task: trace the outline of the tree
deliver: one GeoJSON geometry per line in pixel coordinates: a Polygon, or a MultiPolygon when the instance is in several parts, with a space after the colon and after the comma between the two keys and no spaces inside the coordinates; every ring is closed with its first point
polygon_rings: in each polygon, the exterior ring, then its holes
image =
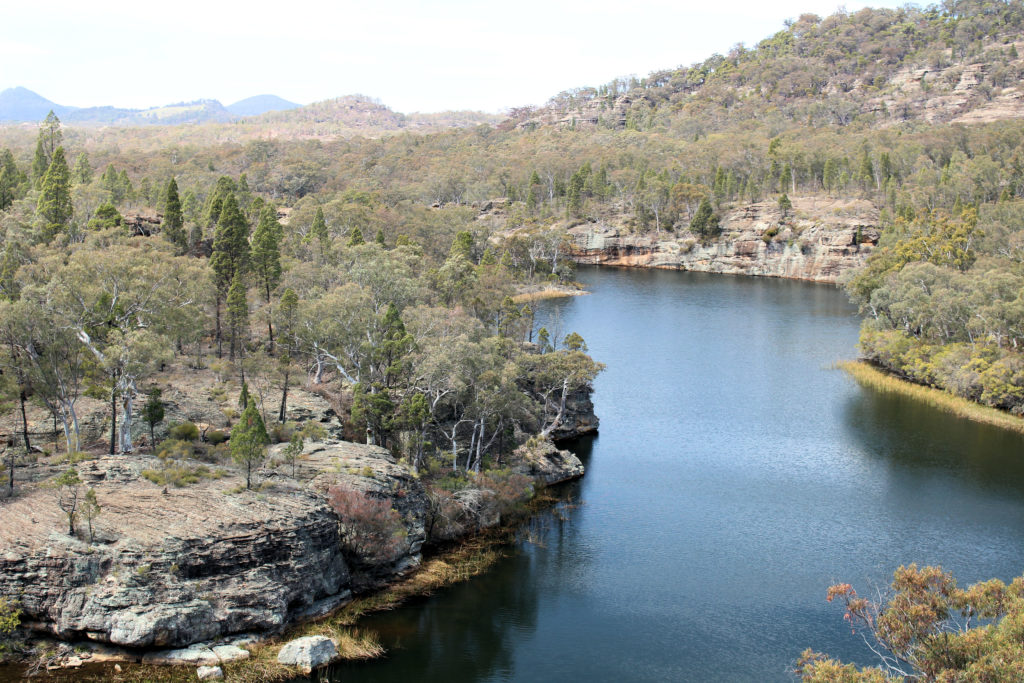
{"type": "Polygon", "coordinates": [[[78,154],[73,172],[74,179],[78,184],[85,185],[90,183],[93,175],[93,171],[86,152],[83,151],[78,154]]]}
{"type": "Polygon", "coordinates": [[[325,248],[330,240],[329,232],[326,223],[322,207],[318,206],[315,213],[308,235],[310,239],[317,239],[321,256],[324,254],[325,248]]]}
{"type": "Polygon", "coordinates": [[[792,208],[792,203],[785,192],[779,197],[778,204],[779,208],[782,212],[784,219],[788,214],[788,213],[792,208]]]}
{"type": "Polygon", "coordinates": [[[295,479],[297,462],[303,451],[304,447],[302,436],[297,433],[293,434],[289,443],[283,451],[283,457],[285,462],[291,466],[291,477],[295,479]]]}
{"type": "Polygon", "coordinates": [[[59,233],[68,229],[73,213],[73,209],[70,190],[70,176],[63,149],[59,146],[54,153],[53,159],[42,178],[40,195],[37,204],[37,210],[43,241],[49,242],[59,233]]]}
{"type": "Polygon", "coordinates": [[[144,421],[149,425],[150,437],[150,447],[155,450],[156,445],[155,438],[155,426],[164,420],[165,414],[165,408],[161,399],[162,391],[157,387],[153,387],[149,392],[147,402],[144,404],[142,414],[144,421]]]}
{"type": "Polygon", "coordinates": [[[364,240],[362,232],[358,226],[352,229],[347,246],[352,247],[364,244],[364,240]]]}
{"type": "Polygon", "coordinates": [[[218,211],[219,217],[215,234],[210,264],[214,274],[214,282],[217,294],[215,310],[216,338],[218,346],[218,357],[222,355],[222,335],[220,314],[221,304],[234,284],[236,275],[245,272],[249,262],[250,248],[248,237],[248,225],[238,206],[233,193],[229,191],[223,198],[218,211]]]}
{"type": "Polygon", "coordinates": [[[229,358],[233,361],[237,352],[241,353],[248,337],[249,321],[249,312],[247,298],[247,291],[241,273],[236,273],[227,296],[227,312],[230,335],[230,345],[229,358]]]}
{"type": "Polygon", "coordinates": [[[250,394],[247,381],[243,380],[237,404],[239,409],[240,410],[244,411],[251,401],[250,394]]]}
{"type": "MultiPolygon", "coordinates": [[[[276,218],[276,210],[268,205],[262,210],[259,222],[252,238],[251,255],[251,265],[261,294],[266,302],[270,304],[272,291],[279,285],[282,275],[280,244],[283,232],[276,218]]],[[[269,314],[267,322],[269,347],[272,353],[274,342],[273,325],[269,314]]]]}
{"type": "Polygon", "coordinates": [[[371,497],[359,491],[339,486],[333,486],[328,489],[328,501],[341,520],[341,546],[348,560],[361,564],[377,564],[392,561],[400,549],[407,533],[398,512],[392,508],[389,501],[371,497]]]}
{"type": "Polygon", "coordinates": [[[88,228],[94,230],[100,230],[123,226],[123,218],[118,210],[110,202],[105,202],[97,207],[92,218],[88,221],[88,228]]]}
{"type": "Polygon", "coordinates": [[[721,233],[721,229],[718,216],[714,214],[710,203],[706,197],[701,200],[701,202],[690,224],[690,229],[695,233],[705,239],[715,237],[721,233]]]}
{"type": "Polygon", "coordinates": [[[836,584],[828,589],[827,601],[841,601],[845,609],[845,618],[852,627],[864,634],[868,645],[880,659],[880,666],[857,668],[808,650],[803,653],[797,666],[797,672],[805,682],[883,683],[908,680],[943,681],[1018,681],[1024,671],[1020,641],[1020,625],[1024,615],[1024,577],[1018,577],[1008,585],[995,579],[975,584],[966,589],[959,588],[953,576],[939,567],[920,568],[913,564],[896,570],[889,595],[884,601],[876,602],[860,597],[849,584],[836,584]]]}
{"type": "Polygon", "coordinates": [[[81,480],[76,470],[72,467],[67,470],[57,477],[52,486],[55,492],[57,503],[66,516],[68,523],[68,535],[75,536],[74,523],[77,517],[81,493],[81,480]]]}
{"type": "Polygon", "coordinates": [[[87,522],[87,526],[89,535],[89,544],[93,543],[94,539],[93,522],[103,511],[97,500],[96,493],[92,487],[87,490],[81,505],[80,512],[87,522]]]}
{"type": "Polygon", "coordinates": [[[184,252],[188,247],[188,237],[184,229],[184,221],[177,183],[173,176],[168,182],[165,192],[165,202],[162,226],[162,231],[166,239],[176,246],[180,252],[184,252]]]}
{"type": "Polygon", "coordinates": [[[40,187],[45,174],[52,163],[57,149],[61,147],[63,136],[59,119],[51,109],[40,125],[32,168],[32,176],[36,187],[40,187]]]}
{"type": "Polygon", "coordinates": [[[9,208],[18,195],[18,187],[22,180],[22,175],[17,166],[11,150],[5,148],[0,156],[0,212],[9,208]]]}
{"type": "Polygon", "coordinates": [[[267,446],[270,442],[265,426],[254,401],[249,401],[236,424],[231,430],[230,445],[231,457],[237,463],[244,466],[246,470],[246,488],[251,490],[252,469],[259,466],[266,457],[267,446]]]}

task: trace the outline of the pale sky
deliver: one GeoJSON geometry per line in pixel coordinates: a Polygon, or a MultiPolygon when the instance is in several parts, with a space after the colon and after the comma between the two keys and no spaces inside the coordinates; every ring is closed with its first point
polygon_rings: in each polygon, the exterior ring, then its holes
{"type": "MultiPolygon", "coordinates": [[[[271,93],[302,104],[354,93],[369,95],[400,112],[470,109],[498,112],[514,106],[540,104],[561,90],[605,83],[613,78],[694,63],[743,41],[749,47],[783,27],[783,21],[809,11],[826,17],[840,7],[835,0],[703,0],[514,0],[510,2],[385,0],[318,2],[305,0],[222,3],[218,0],[161,2],[141,0],[6,2],[0,17],[0,89],[22,85],[62,105],[141,108],[209,97],[227,104],[252,95],[271,93]]],[[[882,0],[845,3],[851,13],[865,6],[894,7],[906,4],[903,0],[882,0]]]]}

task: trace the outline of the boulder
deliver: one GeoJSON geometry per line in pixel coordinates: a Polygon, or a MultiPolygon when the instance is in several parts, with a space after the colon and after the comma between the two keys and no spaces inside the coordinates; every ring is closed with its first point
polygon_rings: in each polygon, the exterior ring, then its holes
{"type": "Polygon", "coordinates": [[[558,449],[553,442],[536,440],[518,447],[507,460],[512,471],[532,477],[540,484],[550,485],[578,478],[584,475],[584,467],[581,461],[569,451],[558,449]]]}
{"type": "Polygon", "coordinates": [[[224,676],[223,671],[220,666],[200,666],[197,670],[197,676],[199,680],[218,680],[223,679],[224,676]]]}
{"type": "Polygon", "coordinates": [[[305,674],[309,674],[315,669],[329,664],[339,658],[339,653],[335,644],[331,639],[324,636],[307,636],[289,642],[282,647],[278,656],[278,662],[283,665],[300,668],[305,674]]]}

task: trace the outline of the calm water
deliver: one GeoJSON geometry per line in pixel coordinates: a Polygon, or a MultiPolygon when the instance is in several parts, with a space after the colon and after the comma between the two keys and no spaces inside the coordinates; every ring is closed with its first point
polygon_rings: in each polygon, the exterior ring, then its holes
{"type": "Polygon", "coordinates": [[[846,580],[865,592],[888,581],[899,563],[943,564],[965,583],[995,576],[1005,580],[1024,572],[1024,443],[1019,437],[952,418],[915,403],[862,389],[830,364],[855,355],[858,319],[842,293],[831,287],[778,280],[635,270],[585,269],[579,273],[592,295],[544,304],[544,323],[584,335],[592,355],[609,366],[596,382],[595,405],[601,420],[600,436],[573,444],[589,468],[586,477],[566,491],[584,502],[563,521],[551,516],[535,530],[542,543],[522,542],[513,555],[485,576],[409,606],[368,620],[391,652],[385,660],[338,670],[343,681],[787,681],[798,654],[807,646],[867,664],[874,660],[844,625],[839,607],[824,602],[827,585],[846,580]]]}

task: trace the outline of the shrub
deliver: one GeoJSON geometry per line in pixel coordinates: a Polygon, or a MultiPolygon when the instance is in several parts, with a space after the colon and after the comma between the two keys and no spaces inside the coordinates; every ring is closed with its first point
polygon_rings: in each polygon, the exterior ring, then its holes
{"type": "Polygon", "coordinates": [[[0,596],[0,654],[3,654],[6,650],[9,637],[20,624],[20,611],[15,604],[0,596]]]}
{"type": "Polygon", "coordinates": [[[182,441],[197,441],[199,438],[199,431],[197,426],[192,422],[185,422],[173,425],[169,429],[169,438],[182,441]]]}
{"type": "Polygon", "coordinates": [[[341,520],[340,544],[344,553],[351,559],[370,564],[382,564],[393,560],[400,549],[407,534],[398,512],[392,508],[389,501],[370,497],[358,491],[340,486],[333,486],[328,491],[328,501],[341,520]]]}
{"type": "Polygon", "coordinates": [[[191,457],[194,452],[194,448],[191,442],[177,439],[167,439],[161,443],[157,451],[157,457],[164,459],[169,458],[173,460],[185,459],[191,457]]]}
{"type": "Polygon", "coordinates": [[[211,430],[206,435],[207,442],[215,446],[216,446],[225,442],[229,439],[229,435],[225,432],[221,430],[211,430]]]}

